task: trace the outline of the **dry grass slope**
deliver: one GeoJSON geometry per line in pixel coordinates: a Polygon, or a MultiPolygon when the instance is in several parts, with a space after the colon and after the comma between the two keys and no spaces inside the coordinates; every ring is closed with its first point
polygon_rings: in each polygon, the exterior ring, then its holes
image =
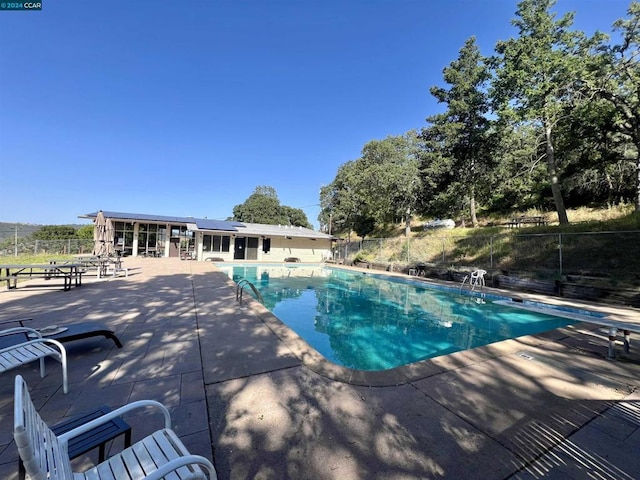
{"type": "Polygon", "coordinates": [[[570,225],[561,226],[554,220],[555,214],[535,211],[519,212],[507,217],[484,217],[479,228],[461,227],[458,221],[456,229],[423,230],[424,219],[413,221],[409,241],[405,238],[404,224],[386,226],[362,242],[362,249],[355,259],[408,265],[417,262],[424,262],[452,269],[489,268],[496,272],[514,272],[532,278],[580,282],[616,288],[640,288],[640,275],[638,259],[640,255],[640,216],[629,204],[602,209],[581,208],[569,212],[570,225]],[[544,216],[548,222],[546,226],[507,228],[510,219],[519,215],[544,216]]]}

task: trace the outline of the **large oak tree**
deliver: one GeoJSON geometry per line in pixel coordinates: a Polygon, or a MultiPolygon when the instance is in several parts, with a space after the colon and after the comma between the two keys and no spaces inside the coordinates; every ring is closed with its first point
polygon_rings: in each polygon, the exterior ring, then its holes
{"type": "Polygon", "coordinates": [[[615,110],[617,117],[613,127],[617,132],[631,141],[634,146],[633,158],[635,165],[635,188],[634,203],[636,211],[640,211],[640,2],[633,1],[628,10],[628,18],[619,20],[614,23],[614,31],[619,32],[620,42],[612,45],[602,44],[592,84],[600,97],[611,103],[615,110]]]}
{"type": "Polygon", "coordinates": [[[300,226],[308,228],[312,227],[302,209],[281,205],[276,192],[274,188],[269,186],[258,186],[250,196],[246,199],[244,203],[234,206],[232,220],[244,222],[268,224],[271,225],[287,225],[300,226]]]}
{"type": "Polygon", "coordinates": [[[541,148],[546,163],[549,183],[560,224],[569,224],[562,192],[559,162],[562,153],[556,151],[555,138],[555,129],[568,110],[584,99],[582,80],[585,70],[585,35],[572,29],[573,13],[567,13],[558,20],[550,10],[555,0],[523,0],[518,5],[516,17],[511,23],[518,29],[519,37],[497,42],[497,79],[494,83],[493,97],[498,100],[501,115],[511,115],[523,122],[530,122],[542,130],[541,148]]]}

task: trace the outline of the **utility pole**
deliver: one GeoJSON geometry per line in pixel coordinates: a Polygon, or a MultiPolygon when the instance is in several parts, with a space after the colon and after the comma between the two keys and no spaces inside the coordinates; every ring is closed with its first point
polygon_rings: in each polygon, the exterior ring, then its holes
{"type": "Polygon", "coordinates": [[[14,256],[17,257],[18,255],[18,226],[17,223],[15,227],[14,246],[14,256]]]}

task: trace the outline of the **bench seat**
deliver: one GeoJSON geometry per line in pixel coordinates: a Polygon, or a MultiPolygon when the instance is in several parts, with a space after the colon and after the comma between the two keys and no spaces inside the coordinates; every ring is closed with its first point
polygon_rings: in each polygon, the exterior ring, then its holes
{"type": "Polygon", "coordinates": [[[82,275],[84,272],[81,268],[75,273],[69,273],[53,272],[44,270],[40,271],[27,271],[14,273],[0,277],[0,280],[7,282],[7,289],[17,289],[17,281],[19,277],[27,277],[27,279],[38,278],[46,280],[59,279],[63,279],[63,290],[66,291],[70,290],[73,285],[78,286],[82,286],[82,275]]]}

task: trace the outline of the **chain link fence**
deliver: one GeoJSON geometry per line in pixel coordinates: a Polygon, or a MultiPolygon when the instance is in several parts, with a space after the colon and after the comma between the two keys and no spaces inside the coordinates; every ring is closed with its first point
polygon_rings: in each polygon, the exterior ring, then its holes
{"type": "MultiPolygon", "coordinates": [[[[493,271],[522,271],[539,278],[558,279],[568,276],[580,276],[603,280],[612,283],[620,282],[640,286],[640,231],[611,231],[607,232],[537,234],[508,234],[461,236],[431,236],[418,238],[404,237],[365,240],[339,243],[334,250],[334,260],[347,262],[362,261],[392,265],[395,270],[402,270],[422,263],[445,269],[467,269],[481,268],[493,271]]],[[[0,256],[76,254],[92,253],[94,242],[90,239],[37,240],[20,238],[0,241],[0,256]]]]}
{"type": "Polygon", "coordinates": [[[0,242],[0,256],[40,255],[45,254],[57,255],[78,254],[89,254],[93,251],[94,241],[90,239],[75,239],[53,240],[36,240],[25,238],[7,239],[0,242]]]}
{"type": "Polygon", "coordinates": [[[539,278],[558,279],[571,275],[607,279],[611,282],[623,282],[633,285],[640,285],[640,231],[612,231],[607,232],[538,234],[507,234],[463,236],[434,236],[412,238],[369,239],[338,244],[335,251],[335,260],[348,262],[359,261],[392,265],[394,270],[401,270],[422,263],[441,268],[454,269],[471,269],[480,268],[493,271],[522,271],[539,278]]]}

